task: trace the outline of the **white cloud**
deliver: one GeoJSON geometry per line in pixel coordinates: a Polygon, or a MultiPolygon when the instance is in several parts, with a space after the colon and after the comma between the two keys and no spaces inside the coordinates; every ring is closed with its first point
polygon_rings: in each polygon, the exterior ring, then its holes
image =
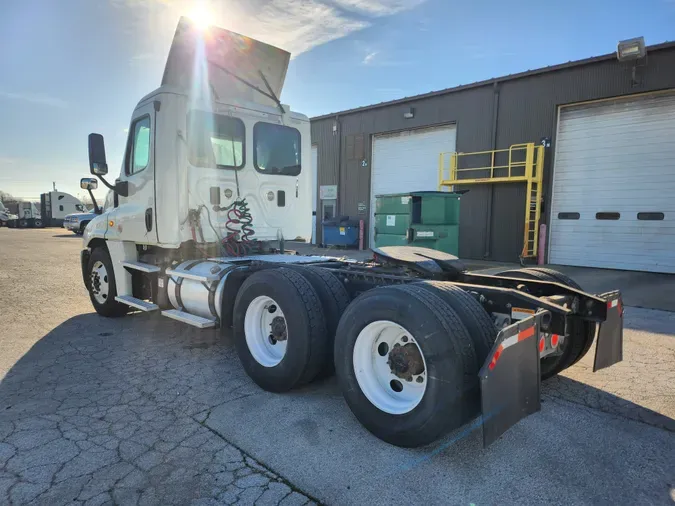
{"type": "Polygon", "coordinates": [[[353,11],[361,14],[375,16],[385,16],[394,14],[402,11],[411,9],[423,3],[426,0],[333,0],[334,4],[346,10],[353,11]]]}
{"type": "Polygon", "coordinates": [[[372,51],[367,54],[362,61],[362,64],[366,65],[370,64],[373,60],[379,53],[379,51],[372,51]]]}
{"type": "Polygon", "coordinates": [[[64,100],[46,95],[41,93],[23,92],[8,92],[0,90],[0,98],[3,98],[11,100],[17,100],[42,105],[59,108],[67,108],[68,104],[64,100]]]}
{"type": "MultiPolygon", "coordinates": [[[[212,14],[213,24],[277,46],[290,52],[294,57],[313,48],[370,26],[373,19],[394,14],[416,7],[427,0],[213,0],[202,0],[201,5],[212,14]]],[[[114,5],[133,10],[136,16],[135,23],[128,28],[137,32],[142,30],[148,33],[148,39],[138,54],[166,54],[179,16],[188,14],[195,6],[195,0],[111,0],[114,5]]]]}

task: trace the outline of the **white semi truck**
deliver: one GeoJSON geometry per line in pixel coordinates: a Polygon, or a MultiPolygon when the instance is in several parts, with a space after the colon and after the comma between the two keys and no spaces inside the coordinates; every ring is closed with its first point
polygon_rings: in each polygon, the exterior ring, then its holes
{"type": "Polygon", "coordinates": [[[4,205],[2,201],[0,201],[0,226],[7,226],[9,221],[17,219],[19,217],[16,215],[11,213],[4,205]]]}
{"type": "Polygon", "coordinates": [[[43,225],[49,227],[62,227],[66,216],[75,213],[82,213],[87,211],[85,205],[77,198],[67,193],[55,190],[41,194],[40,199],[40,208],[43,225]]]}
{"type": "MultiPolygon", "coordinates": [[[[263,389],[282,393],[335,371],[345,399],[358,420],[378,437],[393,444],[412,447],[426,444],[481,414],[485,445],[489,444],[518,420],[540,409],[540,383],[578,361],[596,340],[595,369],[607,367],[622,359],[623,310],[619,291],[589,295],[565,275],[544,268],[517,269],[494,276],[467,272],[456,257],[423,248],[401,247],[375,249],[372,262],[357,262],[285,253],[282,239],[309,239],[311,235],[312,186],[310,120],[278,102],[290,54],[246,37],[214,27],[201,31],[182,18],[171,46],[161,86],[140,100],[132,115],[127,146],[119,177],[113,184],[105,179],[108,169],[102,135],[89,135],[90,170],[114,192],[114,203],[85,228],[81,260],[83,279],[96,312],[107,317],[121,317],[131,310],[153,312],[200,328],[219,327],[230,332],[246,373],[263,389]]],[[[95,184],[96,178],[81,180],[82,188],[95,184]]]]}
{"type": "Polygon", "coordinates": [[[40,228],[44,226],[39,208],[37,206],[34,202],[26,201],[19,201],[8,204],[8,210],[13,214],[12,219],[7,220],[7,226],[10,228],[40,228]]]}

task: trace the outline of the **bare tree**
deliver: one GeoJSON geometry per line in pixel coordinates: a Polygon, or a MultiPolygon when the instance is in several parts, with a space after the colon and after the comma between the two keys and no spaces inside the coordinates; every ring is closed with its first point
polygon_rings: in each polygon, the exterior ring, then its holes
{"type": "Polygon", "coordinates": [[[18,197],[15,197],[8,192],[7,192],[0,190],[0,200],[6,205],[23,201],[23,199],[18,197]]]}

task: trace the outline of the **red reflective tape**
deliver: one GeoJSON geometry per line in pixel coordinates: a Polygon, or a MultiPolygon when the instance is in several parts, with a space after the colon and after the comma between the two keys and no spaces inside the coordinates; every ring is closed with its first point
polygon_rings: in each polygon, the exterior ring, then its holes
{"type": "Polygon", "coordinates": [[[543,353],[545,348],[545,341],[543,337],[541,337],[538,344],[540,353],[543,353]]]}
{"type": "Polygon", "coordinates": [[[502,344],[501,343],[495,352],[488,367],[489,367],[489,370],[493,370],[496,365],[497,362],[504,349],[502,344]]]}
{"type": "Polygon", "coordinates": [[[518,335],[518,341],[521,341],[530,337],[534,335],[535,330],[534,326],[533,326],[521,331],[518,335]]]}

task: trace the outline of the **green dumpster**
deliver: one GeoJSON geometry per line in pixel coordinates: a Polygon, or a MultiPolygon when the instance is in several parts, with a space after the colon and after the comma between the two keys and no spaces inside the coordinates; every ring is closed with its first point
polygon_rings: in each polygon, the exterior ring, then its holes
{"type": "Polygon", "coordinates": [[[426,247],[452,254],[458,256],[459,244],[459,216],[460,194],[456,193],[428,191],[376,196],[375,223],[375,247],[411,245],[426,247]]]}

